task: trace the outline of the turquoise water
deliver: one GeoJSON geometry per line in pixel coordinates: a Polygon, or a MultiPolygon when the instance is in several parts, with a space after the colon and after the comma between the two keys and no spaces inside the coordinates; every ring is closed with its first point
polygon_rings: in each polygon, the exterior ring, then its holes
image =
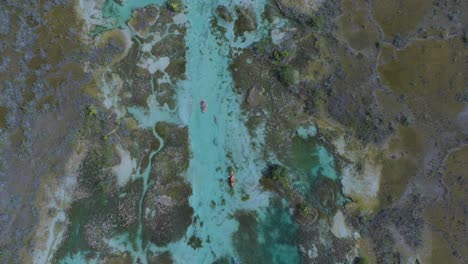
{"type": "MultiPolygon", "coordinates": [[[[116,252],[129,252],[133,257],[135,262],[147,263],[146,257],[148,250],[156,254],[169,250],[175,263],[211,263],[221,258],[230,259],[237,257],[244,263],[300,263],[298,247],[294,241],[297,235],[297,226],[294,222],[287,202],[267,192],[263,192],[259,186],[259,181],[266,164],[261,158],[259,151],[252,148],[251,142],[265,142],[261,134],[256,138],[251,138],[244,123],[240,107],[240,99],[233,89],[234,84],[229,69],[233,49],[248,47],[268,34],[268,24],[261,19],[266,0],[249,1],[243,0],[186,0],[186,10],[187,30],[185,39],[186,45],[186,80],[177,83],[177,106],[175,110],[159,105],[154,94],[149,98],[147,108],[131,108],[127,111],[136,118],[142,128],[153,128],[159,122],[167,122],[188,127],[191,158],[185,177],[192,185],[192,195],[189,199],[190,206],[194,209],[194,216],[199,220],[188,228],[185,238],[163,247],[143,243],[141,218],[142,202],[148,186],[150,163],[147,168],[140,169],[141,173],[132,178],[143,178],[143,190],[139,205],[140,219],[135,241],[129,233],[123,233],[108,241],[109,246],[116,252]],[[247,34],[243,39],[235,39],[232,23],[220,22],[226,29],[226,34],[222,37],[213,34],[210,22],[218,5],[224,5],[234,14],[234,7],[239,4],[251,4],[257,18],[258,28],[256,32],[247,34]],[[227,182],[227,167],[233,167],[236,171],[236,186],[232,191],[227,182]],[[202,247],[194,250],[188,243],[188,239],[194,235],[202,240],[202,247]],[[206,100],[208,110],[206,114],[200,111],[200,100],[206,100]],[[250,196],[249,200],[241,199],[246,195],[250,196]]],[[[313,146],[309,149],[303,150],[298,165],[309,162],[320,163],[322,166],[304,166],[308,173],[315,175],[323,175],[336,180],[333,157],[323,148],[313,146]]],[[[108,0],[103,10],[105,17],[115,18],[115,24],[106,26],[113,27],[126,27],[125,23],[130,17],[133,9],[151,4],[164,4],[164,0],[124,1],[123,7],[108,0]]],[[[306,127],[298,130],[299,135],[305,138],[316,135],[315,127],[306,127]]],[[[64,263],[82,263],[84,251],[62,261],[64,263]]],[[[155,136],[161,141],[160,149],[153,151],[150,158],[158,153],[163,145],[162,139],[153,131],[155,136]]],[[[304,177],[303,182],[310,180],[304,177]]]]}
{"type": "MultiPolygon", "coordinates": [[[[229,32],[223,42],[213,35],[210,26],[211,15],[218,4],[223,4],[232,10],[237,1],[187,1],[187,20],[189,24],[186,35],[187,57],[187,80],[180,84],[180,90],[178,97],[181,120],[187,120],[193,157],[186,175],[193,186],[193,194],[189,200],[200,222],[204,222],[204,226],[194,225],[188,228],[187,237],[194,235],[205,241],[202,248],[195,250],[183,240],[168,246],[173,255],[174,260],[178,263],[210,263],[218,258],[238,255],[233,244],[232,235],[238,228],[238,222],[232,217],[237,210],[258,210],[268,205],[268,196],[256,187],[261,173],[257,162],[257,153],[252,150],[248,132],[242,121],[238,97],[233,91],[233,81],[228,68],[230,61],[229,56],[232,46],[240,47],[249,45],[261,37],[264,32],[261,27],[256,35],[252,34],[243,42],[236,40],[229,32]],[[233,193],[230,188],[227,184],[227,175],[226,170],[229,165],[236,168],[237,183],[233,193]],[[206,100],[208,112],[203,114],[199,109],[200,100],[206,100]],[[251,198],[245,202],[241,199],[243,193],[248,193],[251,198]],[[185,103],[191,105],[190,109],[184,108],[185,103]],[[212,206],[212,200],[217,205],[212,206]]],[[[264,2],[258,1],[253,4],[259,20],[263,11],[264,2]]],[[[297,250],[292,247],[292,254],[297,250]]],[[[232,27],[227,31],[232,33],[232,27]]],[[[269,245],[274,248],[275,244],[269,245]]]]}

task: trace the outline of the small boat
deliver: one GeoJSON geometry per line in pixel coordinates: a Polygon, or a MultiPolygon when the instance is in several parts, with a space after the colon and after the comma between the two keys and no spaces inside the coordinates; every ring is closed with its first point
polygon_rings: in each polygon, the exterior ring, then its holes
{"type": "Polygon", "coordinates": [[[235,183],[235,173],[233,169],[230,170],[230,175],[229,180],[231,188],[232,187],[234,187],[235,183]]]}
{"type": "Polygon", "coordinates": [[[234,187],[235,183],[235,177],[230,177],[230,186],[233,187],[234,187]]]}
{"type": "Polygon", "coordinates": [[[201,102],[201,107],[203,112],[207,112],[207,105],[205,101],[203,99],[201,102]]]}

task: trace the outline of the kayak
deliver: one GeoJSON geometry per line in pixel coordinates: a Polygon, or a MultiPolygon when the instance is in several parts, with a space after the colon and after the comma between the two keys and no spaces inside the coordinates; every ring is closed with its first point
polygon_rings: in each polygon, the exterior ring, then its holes
{"type": "Polygon", "coordinates": [[[207,106],[205,101],[203,99],[201,102],[201,107],[203,112],[207,112],[207,106]]]}
{"type": "Polygon", "coordinates": [[[231,188],[232,187],[234,187],[235,183],[235,175],[234,170],[231,169],[230,171],[230,175],[229,180],[231,188]]]}
{"type": "Polygon", "coordinates": [[[233,176],[231,177],[230,178],[230,186],[233,187],[234,187],[235,183],[235,177],[233,176]]]}

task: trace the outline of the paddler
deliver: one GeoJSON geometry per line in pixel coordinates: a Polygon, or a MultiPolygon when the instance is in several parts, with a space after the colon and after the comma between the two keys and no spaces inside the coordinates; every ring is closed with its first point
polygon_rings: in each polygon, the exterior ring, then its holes
{"type": "Polygon", "coordinates": [[[231,169],[230,172],[230,179],[229,177],[230,182],[230,186],[233,187],[234,187],[235,183],[235,174],[233,169],[231,169]]]}

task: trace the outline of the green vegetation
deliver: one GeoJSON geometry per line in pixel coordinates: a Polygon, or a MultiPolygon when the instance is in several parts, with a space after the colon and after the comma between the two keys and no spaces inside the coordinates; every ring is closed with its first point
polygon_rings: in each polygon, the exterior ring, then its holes
{"type": "Polygon", "coordinates": [[[314,108],[317,110],[321,109],[327,102],[328,100],[328,96],[325,90],[323,89],[314,89],[312,93],[312,99],[314,108]]]}
{"type": "Polygon", "coordinates": [[[461,93],[457,93],[456,96],[455,95],[457,101],[460,102],[468,103],[468,88],[466,89],[462,92],[461,93]]]}
{"type": "Polygon", "coordinates": [[[372,14],[374,18],[380,25],[385,35],[392,38],[398,35],[405,35],[412,32],[417,26],[425,15],[430,12],[433,2],[434,1],[428,0],[398,1],[389,0],[382,0],[377,4],[372,5],[372,14]]]}
{"type": "Polygon", "coordinates": [[[361,257],[358,257],[354,262],[354,263],[359,264],[368,264],[368,262],[365,258],[361,257]]]}
{"type": "Polygon", "coordinates": [[[280,165],[274,165],[272,169],[272,172],[271,177],[274,181],[278,181],[283,179],[286,178],[287,178],[286,169],[286,168],[280,165]]]}
{"type": "Polygon", "coordinates": [[[296,83],[298,78],[298,74],[297,70],[295,70],[293,66],[288,65],[281,68],[278,74],[279,79],[284,85],[288,86],[292,85],[296,83]]]}
{"type": "Polygon", "coordinates": [[[87,107],[87,116],[89,117],[93,117],[97,116],[97,108],[93,105],[91,105],[87,107]]]}
{"type": "Polygon", "coordinates": [[[364,1],[360,1],[342,0],[343,8],[343,14],[337,21],[337,32],[345,38],[350,47],[356,50],[362,50],[373,47],[378,40],[378,32],[376,28],[368,18],[368,4],[364,1]]]}
{"type": "Polygon", "coordinates": [[[299,203],[297,207],[298,211],[302,217],[303,216],[304,216],[309,214],[311,210],[309,206],[308,205],[304,203],[299,203]]]}
{"type": "Polygon", "coordinates": [[[403,115],[398,119],[400,120],[400,124],[405,127],[408,127],[409,126],[414,122],[411,117],[404,115],[403,115]]]}
{"type": "Polygon", "coordinates": [[[93,30],[88,33],[88,34],[90,37],[94,37],[99,35],[103,33],[104,32],[111,30],[110,28],[100,25],[96,25],[93,30]]]}
{"type": "Polygon", "coordinates": [[[168,0],[167,3],[167,7],[170,11],[179,13],[182,9],[182,2],[181,4],[180,0],[168,0]]]}
{"type": "MultiPolygon", "coordinates": [[[[168,195],[173,199],[177,201],[179,201],[185,198],[183,193],[187,193],[186,188],[187,187],[182,184],[177,183],[175,184],[170,186],[168,191],[168,195]]],[[[183,178],[176,176],[177,180],[183,183],[183,178]]]]}
{"type": "Polygon", "coordinates": [[[461,69],[465,69],[464,61],[459,59],[464,49],[464,45],[460,39],[451,39],[442,41],[432,40],[416,41],[404,49],[396,51],[394,55],[391,53],[381,57],[382,65],[377,68],[384,84],[389,86],[396,94],[404,96],[416,120],[418,120],[427,115],[431,115],[434,123],[436,120],[442,122],[456,116],[463,108],[463,102],[457,101],[457,95],[462,93],[465,89],[464,80],[464,75],[459,73],[461,69]],[[443,94],[440,91],[441,87],[445,87],[450,83],[450,89],[446,89],[443,94]],[[431,65],[431,67],[423,67],[426,65],[431,65]]]}
{"type": "Polygon", "coordinates": [[[80,167],[80,172],[79,183],[89,188],[93,191],[102,190],[107,191],[110,186],[108,181],[110,180],[107,174],[106,169],[112,165],[112,157],[111,146],[107,144],[103,146],[98,146],[90,150],[86,155],[80,167]]]}
{"type": "Polygon", "coordinates": [[[85,110],[83,115],[82,115],[84,119],[84,123],[82,128],[80,131],[82,137],[87,138],[91,137],[93,135],[98,135],[102,133],[102,123],[99,117],[98,113],[98,109],[93,105],[89,105],[85,110]]]}
{"type": "Polygon", "coordinates": [[[198,237],[194,235],[192,235],[189,240],[188,245],[190,245],[193,249],[197,249],[202,247],[202,240],[198,237]]]}
{"type": "Polygon", "coordinates": [[[266,174],[260,179],[260,183],[264,188],[269,190],[278,188],[283,189],[288,193],[291,191],[289,184],[288,173],[287,175],[287,170],[284,166],[276,164],[270,166],[267,170],[266,174]]]}
{"type": "Polygon", "coordinates": [[[319,28],[324,24],[325,20],[326,19],[322,16],[312,16],[309,21],[309,26],[312,28],[319,28]]]}
{"type": "Polygon", "coordinates": [[[158,135],[162,138],[166,138],[168,134],[169,128],[168,124],[163,122],[158,122],[155,127],[155,130],[158,135]]]}
{"type": "Polygon", "coordinates": [[[242,202],[243,200],[244,202],[249,200],[250,198],[250,196],[251,195],[247,194],[244,193],[241,198],[242,202]]]}
{"type": "Polygon", "coordinates": [[[271,42],[270,38],[263,38],[257,43],[255,47],[258,52],[263,54],[264,53],[266,52],[269,46],[271,46],[271,42]]]}
{"type": "MultiPolygon", "coordinates": [[[[54,259],[59,260],[71,252],[75,252],[79,250],[90,250],[94,246],[89,244],[86,235],[86,229],[88,224],[94,222],[95,224],[102,225],[106,220],[113,219],[112,216],[117,208],[116,200],[112,199],[101,192],[97,192],[92,196],[73,202],[67,213],[71,222],[68,226],[66,239],[62,243],[59,249],[54,254],[54,259]]],[[[110,230],[102,235],[110,235],[110,232],[114,232],[114,230],[110,230]]],[[[56,263],[60,261],[54,261],[51,263],[56,263]]],[[[118,224],[118,222],[113,222],[113,224],[118,224]]],[[[99,239],[103,239],[103,237],[99,237],[99,239]]]]}
{"type": "Polygon", "coordinates": [[[274,59],[278,61],[289,57],[289,51],[287,50],[280,51],[276,50],[273,53],[273,55],[274,59]]]}
{"type": "Polygon", "coordinates": [[[8,108],[0,106],[0,129],[2,128],[6,128],[7,124],[7,115],[9,111],[8,112],[8,108]]]}
{"type": "Polygon", "coordinates": [[[281,58],[281,57],[280,53],[276,50],[273,52],[273,56],[276,60],[280,60],[281,58]]]}
{"type": "Polygon", "coordinates": [[[466,180],[468,177],[468,148],[466,146],[449,154],[446,159],[445,164],[446,168],[442,179],[447,189],[446,199],[435,202],[430,207],[425,209],[425,217],[430,224],[432,236],[435,238],[433,246],[436,249],[427,263],[460,263],[460,259],[456,259],[456,255],[452,254],[453,250],[457,250],[461,253],[466,247],[465,240],[459,239],[459,234],[466,234],[466,180]],[[452,241],[452,243],[448,243],[445,241],[452,241]]]}

